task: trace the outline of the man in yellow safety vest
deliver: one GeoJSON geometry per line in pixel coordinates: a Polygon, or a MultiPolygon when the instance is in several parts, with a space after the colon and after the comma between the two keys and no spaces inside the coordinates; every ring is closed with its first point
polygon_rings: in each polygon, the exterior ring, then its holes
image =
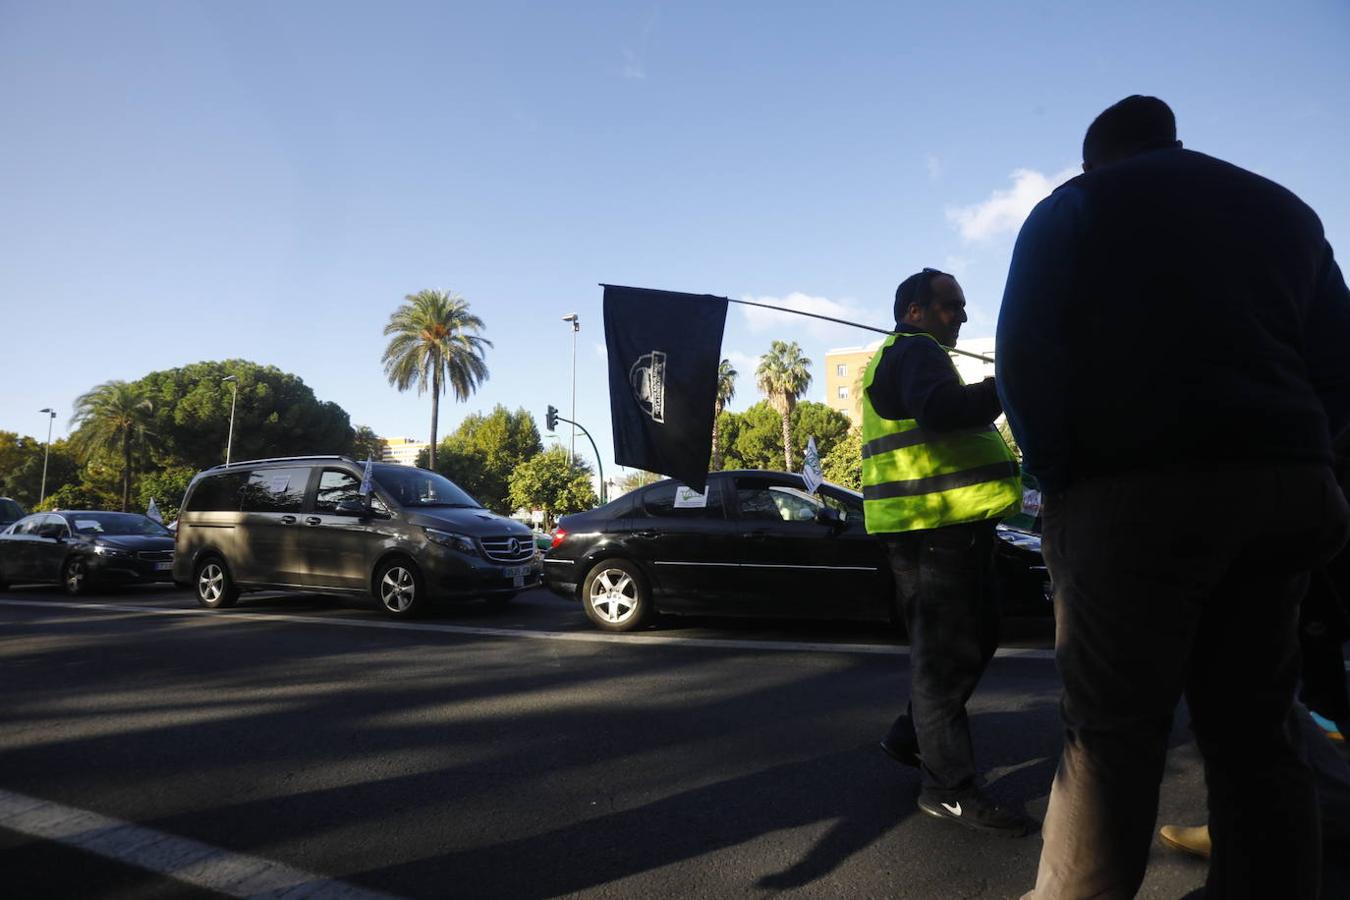
{"type": "Polygon", "coordinates": [[[998,613],[993,589],[993,545],[996,520],[1018,510],[1022,489],[1016,460],[993,424],[1002,411],[992,377],[969,387],[962,382],[946,350],[954,346],[966,317],[964,293],[952,275],[926,268],[899,284],[895,300],[896,333],[888,338],[870,362],[863,379],[863,490],[866,528],[885,543],[894,577],[897,600],[911,640],[910,704],[880,744],[891,757],[922,770],[918,807],[929,815],[982,831],[1020,837],[1037,827],[1026,815],[995,803],[978,788],[965,706],[997,647],[998,613]]]}

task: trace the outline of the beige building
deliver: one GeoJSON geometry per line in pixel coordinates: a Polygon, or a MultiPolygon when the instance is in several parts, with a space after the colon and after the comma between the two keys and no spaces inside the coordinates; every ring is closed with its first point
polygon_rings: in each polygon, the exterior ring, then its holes
{"type": "Polygon", "coordinates": [[[384,444],[382,462],[393,463],[408,466],[416,466],[418,453],[429,447],[428,442],[407,438],[381,438],[384,444]]]}
{"type": "MultiPolygon", "coordinates": [[[[860,393],[863,373],[884,340],[880,339],[865,346],[828,350],[825,355],[825,375],[826,404],[848,416],[855,426],[861,426],[862,420],[860,393]]],[[[972,384],[994,375],[994,365],[960,354],[952,354],[952,358],[961,377],[966,384],[972,384]]],[[[993,358],[995,338],[961,339],[959,349],[993,358]]]]}

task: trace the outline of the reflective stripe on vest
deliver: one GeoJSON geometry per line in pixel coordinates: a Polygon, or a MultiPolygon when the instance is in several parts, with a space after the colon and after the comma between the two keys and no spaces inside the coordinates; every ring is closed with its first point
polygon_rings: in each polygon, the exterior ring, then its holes
{"type": "Polygon", "coordinates": [[[863,430],[862,467],[865,522],[869,533],[889,533],[928,529],[967,522],[998,518],[1017,512],[1021,499],[1021,483],[1016,461],[999,432],[991,425],[938,433],[923,430],[914,419],[890,420],[878,415],[868,394],[882,353],[901,338],[935,339],[925,333],[892,335],[885,341],[869,363],[863,379],[863,430]]]}

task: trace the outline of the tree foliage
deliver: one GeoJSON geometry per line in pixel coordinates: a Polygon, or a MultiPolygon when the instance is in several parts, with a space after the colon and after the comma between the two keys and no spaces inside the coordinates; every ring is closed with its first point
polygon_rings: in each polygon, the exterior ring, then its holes
{"type": "Polygon", "coordinates": [[[139,512],[146,510],[153,498],[166,524],[177,518],[181,507],[182,500],[188,485],[197,472],[193,467],[171,466],[141,477],[138,487],[139,512]]]}
{"type": "Polygon", "coordinates": [[[493,344],[477,334],[484,329],[482,320],[470,312],[467,301],[450,291],[425,290],[405,297],[405,302],[393,313],[384,329],[384,335],[390,338],[382,357],[388,382],[402,392],[415,385],[419,395],[430,388],[432,395],[432,417],[429,444],[429,466],[435,469],[439,399],[448,384],[457,400],[464,401],[489,375],[483,358],[484,350],[493,344]]]}
{"type": "Polygon", "coordinates": [[[137,457],[147,446],[147,440],[152,433],[151,425],[153,405],[140,385],[113,379],[93,388],[76,399],[71,422],[77,429],[71,438],[72,445],[81,456],[87,459],[97,454],[118,454],[121,467],[121,511],[127,511],[130,505],[133,470],[137,457]]]}
{"type": "Polygon", "coordinates": [[[551,528],[558,516],[593,508],[597,500],[591,481],[591,468],[579,460],[569,462],[567,450],[559,446],[537,454],[517,466],[510,481],[510,502],[513,507],[544,510],[547,523],[551,528]]]}
{"type": "Polygon", "coordinates": [[[42,504],[38,505],[33,511],[49,511],[63,509],[92,510],[113,510],[120,502],[116,494],[84,481],[65,484],[54,493],[49,493],[42,504]]]}
{"type": "Polygon", "coordinates": [[[507,515],[517,507],[511,499],[511,482],[517,467],[540,452],[542,448],[539,432],[533,416],[522,407],[513,412],[498,404],[489,414],[474,413],[465,418],[454,433],[446,437],[439,447],[434,468],[455,482],[488,508],[507,515]]]}
{"type": "Polygon", "coordinates": [[[714,421],[712,435],[712,450],[710,460],[710,470],[719,470],[723,468],[722,455],[722,445],[720,441],[719,422],[726,405],[735,395],[735,381],[739,374],[730,361],[724,358],[719,362],[714,408],[714,421]]]}
{"type": "MultiPolygon", "coordinates": [[[[725,468],[743,468],[779,470],[783,462],[781,416],[765,402],[759,402],[741,413],[723,413],[719,420],[719,429],[727,439],[724,457],[725,468]]],[[[818,452],[823,460],[849,432],[850,422],[845,415],[823,404],[805,400],[795,405],[790,418],[789,443],[798,458],[803,457],[808,439],[814,435],[818,452]]]]}
{"type": "Polygon", "coordinates": [[[792,471],[794,467],[791,440],[791,418],[797,399],[810,385],[812,379],[809,369],[812,360],[803,356],[798,343],[774,340],[771,345],[770,351],[761,357],[756,373],[756,385],[764,393],[773,409],[779,414],[781,423],[781,447],[785,462],[785,470],[792,471]]]}
{"type": "Polygon", "coordinates": [[[355,427],[351,450],[353,459],[363,461],[369,458],[378,462],[382,458],[385,445],[383,441],[370,426],[360,425],[355,427]]]}
{"type": "Polygon", "coordinates": [[[137,382],[153,405],[154,461],[157,466],[180,465],[201,469],[224,462],[231,415],[232,386],[221,379],[231,374],[238,379],[231,458],[237,460],[312,454],[349,454],[353,448],[353,431],[348,414],[336,403],[320,401],[299,376],[244,360],[231,360],[220,362],[201,362],[148,374],[137,382]]]}
{"type": "MultiPolygon", "coordinates": [[[[14,499],[26,508],[35,507],[41,497],[43,465],[46,448],[44,439],[18,435],[14,432],[0,431],[0,495],[14,499]]],[[[59,438],[52,441],[47,460],[46,493],[51,494],[68,484],[76,483],[80,480],[81,467],[78,458],[66,439],[59,438]]]]}
{"type": "Polygon", "coordinates": [[[861,491],[862,485],[861,456],[861,436],[860,429],[854,428],[834,444],[828,453],[822,454],[822,472],[826,480],[835,484],[861,491]]]}

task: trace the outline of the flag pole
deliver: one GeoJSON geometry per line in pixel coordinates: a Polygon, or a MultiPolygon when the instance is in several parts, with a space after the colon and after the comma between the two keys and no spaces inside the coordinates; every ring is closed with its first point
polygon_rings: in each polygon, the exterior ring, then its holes
{"type": "MultiPolygon", "coordinates": [[[[894,334],[894,330],[881,328],[814,313],[760,303],[729,298],[716,298],[726,300],[731,303],[762,308],[785,313],[810,317],[887,335],[894,334]]],[[[944,347],[947,351],[979,360],[986,363],[993,364],[994,358],[972,352],[950,347],[944,347]]],[[[600,287],[619,287],[619,286],[600,283],[600,287]]]]}

